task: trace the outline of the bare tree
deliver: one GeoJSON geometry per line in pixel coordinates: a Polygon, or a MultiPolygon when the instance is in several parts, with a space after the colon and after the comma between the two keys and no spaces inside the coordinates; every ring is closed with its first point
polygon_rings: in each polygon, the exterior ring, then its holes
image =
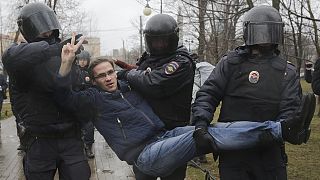
{"type": "Polygon", "coordinates": [[[199,12],[198,18],[199,20],[199,35],[198,40],[199,44],[198,49],[198,54],[200,59],[204,59],[205,41],[205,17],[207,6],[207,1],[205,0],[198,0],[199,12]]]}
{"type": "Polygon", "coordinates": [[[319,32],[318,28],[313,12],[311,8],[311,4],[310,0],[306,0],[308,12],[310,16],[312,22],[314,35],[314,43],[316,50],[318,58],[319,56],[320,58],[320,47],[319,43],[318,30],[319,32]]]}

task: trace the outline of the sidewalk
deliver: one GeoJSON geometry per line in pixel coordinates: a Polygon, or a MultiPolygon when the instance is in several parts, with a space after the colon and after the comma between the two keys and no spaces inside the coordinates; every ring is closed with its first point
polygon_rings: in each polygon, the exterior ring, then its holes
{"type": "MultiPolygon", "coordinates": [[[[125,162],[119,160],[110,148],[106,143],[101,135],[95,130],[95,144],[94,142],[95,159],[89,160],[90,165],[92,174],[90,180],[135,180],[133,173],[132,168],[125,162]]],[[[18,138],[16,134],[16,128],[15,124],[14,117],[12,117],[5,120],[0,121],[1,125],[0,136],[0,180],[25,180],[23,174],[22,163],[21,163],[23,155],[16,149],[19,143],[18,138]]],[[[58,179],[57,177],[54,179],[58,179]]]]}

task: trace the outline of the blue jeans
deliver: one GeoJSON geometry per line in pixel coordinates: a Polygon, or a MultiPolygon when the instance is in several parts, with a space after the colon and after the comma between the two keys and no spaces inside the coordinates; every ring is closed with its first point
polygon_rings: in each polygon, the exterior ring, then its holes
{"type": "MultiPolygon", "coordinates": [[[[152,176],[160,177],[164,177],[172,173],[177,168],[191,160],[193,157],[197,156],[195,142],[193,138],[194,126],[187,126],[183,127],[178,127],[172,130],[168,131],[156,141],[147,145],[138,157],[136,164],[140,171],[152,176]]],[[[228,150],[237,150],[251,148],[255,146],[259,143],[259,136],[266,131],[272,134],[275,141],[282,142],[281,127],[280,122],[267,121],[265,122],[258,122],[238,121],[240,122],[222,123],[216,123],[213,127],[209,127],[208,131],[214,138],[219,151],[228,150]]]]}

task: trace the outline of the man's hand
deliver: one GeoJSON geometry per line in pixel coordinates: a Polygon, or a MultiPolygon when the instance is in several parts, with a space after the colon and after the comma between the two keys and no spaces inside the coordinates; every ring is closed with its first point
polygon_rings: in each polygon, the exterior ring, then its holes
{"type": "Polygon", "coordinates": [[[62,76],[65,76],[70,72],[72,64],[75,58],[75,54],[78,50],[79,48],[82,44],[85,39],[83,36],[81,37],[79,41],[75,44],[75,33],[72,34],[71,42],[64,45],[62,49],[61,56],[61,65],[59,70],[59,74],[62,76]]]}

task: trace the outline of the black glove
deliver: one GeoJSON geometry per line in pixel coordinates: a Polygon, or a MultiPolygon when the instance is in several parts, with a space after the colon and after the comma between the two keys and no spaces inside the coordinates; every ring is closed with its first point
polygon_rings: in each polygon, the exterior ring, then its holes
{"type": "Polygon", "coordinates": [[[127,80],[127,75],[129,71],[129,70],[124,69],[117,72],[117,79],[122,80],[127,80]]]}
{"type": "Polygon", "coordinates": [[[209,134],[208,129],[208,125],[206,121],[204,120],[197,120],[195,124],[195,130],[193,134],[193,138],[194,138],[196,144],[197,152],[200,155],[210,153],[218,154],[217,153],[217,146],[212,136],[209,134]]]}
{"type": "Polygon", "coordinates": [[[203,120],[197,120],[195,123],[195,130],[199,129],[203,129],[203,130],[207,131],[208,127],[208,125],[207,121],[203,120]]]}

